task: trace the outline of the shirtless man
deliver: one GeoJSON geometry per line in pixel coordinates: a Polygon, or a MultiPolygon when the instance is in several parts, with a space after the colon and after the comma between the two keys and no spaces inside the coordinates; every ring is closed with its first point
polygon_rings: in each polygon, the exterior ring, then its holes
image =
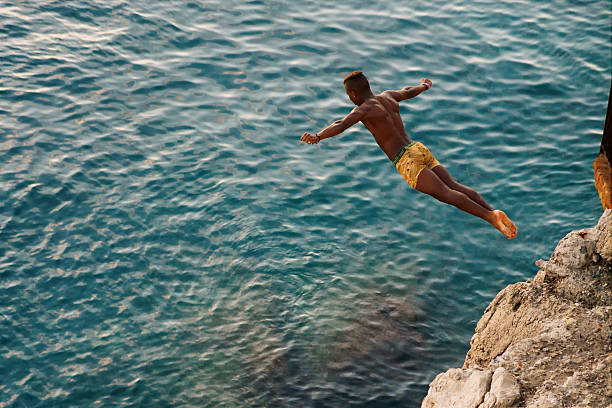
{"type": "Polygon", "coordinates": [[[345,77],[344,84],[347,95],[356,106],[346,117],[333,123],[318,133],[312,134],[307,132],[302,135],[301,141],[312,145],[339,134],[360,121],[372,134],[378,144],[408,183],[417,190],[432,196],[438,200],[452,205],[466,212],[481,218],[496,228],[509,239],[516,238],[517,228],[503,211],[495,210],[474,190],[456,182],[425,146],[419,142],[412,141],[407,135],[400,115],[398,102],[415,97],[432,86],[431,80],[423,78],[419,86],[408,86],[400,90],[387,90],[375,96],[371,90],[367,79],[361,71],[355,71],[345,77]]]}

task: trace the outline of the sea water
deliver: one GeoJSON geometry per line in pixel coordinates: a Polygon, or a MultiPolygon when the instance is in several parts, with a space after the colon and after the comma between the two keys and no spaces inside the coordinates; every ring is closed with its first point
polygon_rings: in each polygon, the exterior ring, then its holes
{"type": "Polygon", "coordinates": [[[305,1],[256,0],[128,1],[3,1],[0,15],[0,407],[417,407],[436,373],[461,365],[477,320],[496,293],[506,285],[534,276],[535,260],[549,255],[557,241],[572,229],[593,225],[602,211],[593,182],[592,161],[598,153],[610,85],[612,12],[609,1],[305,1]],[[510,242],[485,222],[410,189],[361,124],[315,146],[298,143],[303,131],[316,132],[353,109],[342,87],[343,76],[356,69],[365,71],[375,92],[418,84],[424,76],[434,81],[431,90],[400,104],[409,137],[425,143],[458,181],[472,187],[516,222],[519,237],[510,242]]]}

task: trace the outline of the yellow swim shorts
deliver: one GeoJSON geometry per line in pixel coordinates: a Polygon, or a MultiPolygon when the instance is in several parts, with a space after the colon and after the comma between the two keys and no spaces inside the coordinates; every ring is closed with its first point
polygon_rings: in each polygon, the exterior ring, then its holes
{"type": "Polygon", "coordinates": [[[396,167],[399,172],[410,186],[416,189],[417,180],[420,173],[426,167],[430,169],[440,164],[439,162],[423,144],[419,142],[412,142],[402,148],[393,161],[396,167]]]}

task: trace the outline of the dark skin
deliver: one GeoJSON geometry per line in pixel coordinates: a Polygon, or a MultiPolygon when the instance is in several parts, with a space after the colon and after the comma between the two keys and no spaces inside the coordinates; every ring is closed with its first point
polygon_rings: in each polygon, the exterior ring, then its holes
{"type": "MultiPolygon", "coordinates": [[[[301,141],[310,144],[316,144],[321,140],[336,136],[360,121],[372,133],[377,143],[390,160],[394,158],[401,148],[411,142],[406,132],[399,111],[399,102],[408,99],[414,98],[432,86],[431,80],[423,78],[419,86],[408,86],[398,90],[388,90],[376,95],[370,91],[362,92],[344,87],[350,99],[356,106],[347,116],[334,122],[315,135],[307,132],[302,135],[301,141]]],[[[431,169],[425,168],[421,171],[417,179],[416,189],[446,203],[485,220],[499,230],[509,239],[516,238],[517,228],[503,211],[493,209],[477,192],[470,188],[456,182],[442,165],[437,165],[431,169]]]]}

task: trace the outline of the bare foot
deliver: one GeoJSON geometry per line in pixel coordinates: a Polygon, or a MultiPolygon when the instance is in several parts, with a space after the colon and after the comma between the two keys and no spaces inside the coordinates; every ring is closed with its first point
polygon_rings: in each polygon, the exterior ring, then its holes
{"type": "Polygon", "coordinates": [[[510,220],[504,212],[499,210],[493,210],[491,213],[491,224],[501,232],[509,239],[515,238],[517,233],[517,228],[514,223],[510,220]]]}

